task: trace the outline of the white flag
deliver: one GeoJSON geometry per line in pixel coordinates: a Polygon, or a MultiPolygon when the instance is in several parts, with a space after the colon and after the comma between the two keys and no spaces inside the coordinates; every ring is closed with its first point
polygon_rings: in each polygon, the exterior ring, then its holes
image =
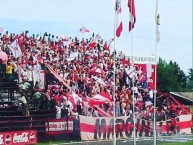
{"type": "Polygon", "coordinates": [[[158,43],[160,40],[160,33],[159,29],[160,21],[160,16],[158,10],[158,0],[156,0],[156,7],[155,16],[156,30],[156,39],[158,43]]]}
{"type": "Polygon", "coordinates": [[[22,56],[22,52],[20,47],[18,43],[18,40],[17,39],[9,45],[11,46],[9,47],[12,52],[13,56],[16,58],[22,56]]]}

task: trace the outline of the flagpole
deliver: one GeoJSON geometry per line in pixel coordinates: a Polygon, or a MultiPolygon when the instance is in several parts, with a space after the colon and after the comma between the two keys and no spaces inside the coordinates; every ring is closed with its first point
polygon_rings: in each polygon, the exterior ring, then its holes
{"type": "MultiPolygon", "coordinates": [[[[136,127],[135,114],[135,106],[134,91],[134,75],[132,75],[132,84],[133,90],[132,91],[133,101],[132,102],[133,106],[132,111],[133,109],[133,131],[134,145],[136,145],[136,130],[135,125],[136,127]]],[[[132,35],[132,31],[130,32],[131,42],[131,53],[132,67],[134,67],[134,60],[133,57],[134,59],[133,54],[133,42],[132,38],[133,40],[132,35]]],[[[130,17],[132,14],[133,10],[132,7],[133,8],[132,4],[133,6],[132,1],[132,0],[131,1],[131,7],[130,6],[131,12],[130,17]]],[[[132,24],[133,26],[133,23],[132,24]]]]}
{"type": "Polygon", "coordinates": [[[157,81],[157,41],[156,39],[155,50],[155,74],[154,89],[154,118],[153,123],[154,121],[154,128],[153,126],[154,130],[154,145],[156,145],[156,94],[157,90],[156,92],[157,88],[156,87],[157,83],[156,85],[157,81]]]}
{"type": "MultiPolygon", "coordinates": [[[[133,127],[134,141],[134,145],[136,145],[136,130],[135,125],[136,127],[135,113],[135,101],[134,97],[135,99],[134,92],[134,74],[132,77],[132,84],[133,90],[132,91],[133,101],[132,102],[133,106],[132,110],[133,108],[133,124],[134,122],[133,127]]],[[[132,31],[131,33],[131,51],[132,63],[132,67],[134,67],[133,53],[132,38],[132,31]]]]}
{"type": "MultiPolygon", "coordinates": [[[[115,75],[116,71],[115,58],[116,58],[115,53],[115,49],[116,45],[115,47],[116,42],[115,44],[116,40],[116,28],[117,24],[116,20],[117,14],[116,16],[117,12],[116,14],[116,8],[115,10],[114,25],[114,41],[113,56],[113,83],[114,81],[113,86],[113,113],[114,111],[113,116],[113,145],[116,145],[116,132],[115,119],[116,115],[115,117],[115,91],[116,87],[115,89],[116,85],[116,81],[115,78],[116,80],[115,75]]],[[[115,1],[115,7],[116,5],[116,0],[115,1]]]]}
{"type": "Polygon", "coordinates": [[[158,24],[159,26],[158,20],[159,22],[158,17],[158,0],[156,0],[156,9],[155,14],[156,26],[155,28],[156,32],[155,36],[156,34],[155,41],[155,55],[154,53],[155,57],[155,74],[154,78],[155,76],[154,87],[154,121],[153,119],[154,127],[153,125],[154,131],[154,145],[156,145],[156,134],[157,136],[156,131],[156,101],[157,85],[157,47],[159,39],[158,36],[159,38],[158,30],[159,32],[158,27],[159,27],[158,24]]]}
{"type": "MultiPolygon", "coordinates": [[[[132,104],[133,108],[132,106],[133,114],[133,124],[134,122],[133,127],[133,131],[134,137],[133,135],[134,139],[134,145],[136,145],[136,130],[135,125],[136,127],[135,113],[135,101],[134,97],[135,99],[134,92],[134,75],[132,75],[132,85],[133,89],[132,91],[133,101],[132,102],[133,106],[132,104]]],[[[132,34],[132,30],[130,34],[131,40],[131,53],[132,67],[133,67],[132,70],[134,67],[134,62],[133,57],[134,59],[133,54],[133,47],[132,34]]],[[[134,71],[135,73],[135,70],[134,71]]]]}

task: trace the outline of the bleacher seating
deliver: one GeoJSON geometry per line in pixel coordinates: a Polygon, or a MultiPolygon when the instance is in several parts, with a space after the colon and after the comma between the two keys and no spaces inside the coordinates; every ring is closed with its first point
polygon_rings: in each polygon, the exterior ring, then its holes
{"type": "Polygon", "coordinates": [[[7,108],[0,108],[0,130],[3,131],[14,131],[27,130],[34,129],[38,131],[36,132],[46,132],[46,123],[48,120],[48,119],[52,118],[52,116],[51,114],[56,110],[50,110],[30,111],[30,115],[28,116],[24,116],[22,111],[20,110],[13,110],[9,111],[5,109],[7,108]]]}

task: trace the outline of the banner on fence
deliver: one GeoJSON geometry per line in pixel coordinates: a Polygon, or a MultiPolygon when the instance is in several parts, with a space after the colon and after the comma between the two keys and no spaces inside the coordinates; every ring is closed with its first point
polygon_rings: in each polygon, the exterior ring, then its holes
{"type": "Polygon", "coordinates": [[[62,119],[57,119],[49,120],[46,124],[46,133],[50,135],[54,135],[68,133],[72,133],[73,131],[73,119],[71,118],[66,118],[62,119]]]}
{"type": "Polygon", "coordinates": [[[27,131],[22,131],[6,132],[0,132],[0,145],[20,145],[35,144],[37,143],[37,131],[35,130],[25,130],[27,131]]]}
{"type": "MultiPolygon", "coordinates": [[[[114,127],[113,125],[114,121],[112,117],[94,117],[80,116],[80,127],[81,139],[84,140],[98,140],[102,139],[105,140],[109,140],[113,139],[114,127]]],[[[126,138],[133,137],[133,118],[125,116],[121,116],[123,117],[116,117],[115,119],[116,138],[126,138]]],[[[191,134],[192,118],[191,114],[187,114],[189,115],[182,115],[176,118],[176,133],[180,133],[191,134]]],[[[136,131],[137,137],[142,136],[153,136],[153,122],[141,119],[137,119],[136,122],[136,131]]],[[[157,133],[161,135],[166,134],[171,134],[172,129],[171,124],[172,120],[166,120],[168,121],[164,121],[158,122],[156,123],[156,127],[159,131],[157,133]]]]}

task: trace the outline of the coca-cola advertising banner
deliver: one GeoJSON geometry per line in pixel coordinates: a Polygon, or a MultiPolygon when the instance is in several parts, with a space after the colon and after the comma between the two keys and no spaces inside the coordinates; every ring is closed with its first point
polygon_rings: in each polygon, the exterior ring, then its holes
{"type": "Polygon", "coordinates": [[[49,120],[46,124],[46,130],[47,134],[52,135],[54,135],[66,133],[72,133],[73,131],[73,119],[71,118],[66,118],[64,119],[57,119],[49,120]]]}
{"type": "Polygon", "coordinates": [[[37,143],[37,131],[35,130],[25,130],[27,131],[22,131],[6,132],[0,132],[0,145],[20,145],[35,144],[37,143]]]}

